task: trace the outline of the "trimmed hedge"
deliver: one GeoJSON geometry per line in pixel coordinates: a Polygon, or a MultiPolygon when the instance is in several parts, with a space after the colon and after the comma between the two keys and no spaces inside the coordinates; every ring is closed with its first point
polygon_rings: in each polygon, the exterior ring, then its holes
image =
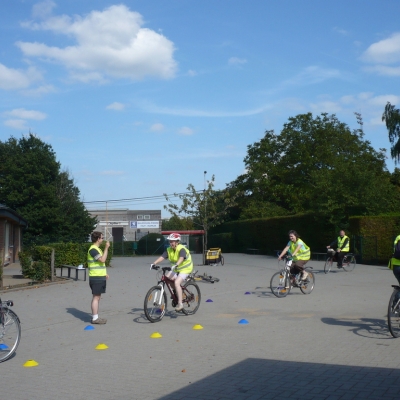
{"type": "Polygon", "coordinates": [[[335,226],[329,222],[327,217],[310,214],[297,214],[297,215],[258,219],[233,221],[219,225],[211,230],[208,239],[209,247],[221,247],[223,252],[245,252],[249,248],[254,248],[258,249],[260,254],[274,254],[274,250],[282,250],[288,242],[288,234],[289,230],[296,230],[304,242],[311,248],[311,252],[325,252],[327,246],[334,238],[337,234],[335,226]]]}
{"type": "MultiPolygon", "coordinates": [[[[19,253],[19,257],[21,266],[22,274],[26,277],[35,281],[42,282],[51,278],[51,257],[52,249],[55,249],[55,268],[59,267],[62,265],[72,265],[77,266],[82,264],[87,268],[87,252],[92,243],[56,243],[45,246],[34,246],[19,253]]],[[[112,257],[113,242],[110,242],[109,250],[106,262],[106,266],[110,266],[111,257],[112,257]]],[[[101,243],[100,247],[104,252],[105,243],[101,243]]]]}

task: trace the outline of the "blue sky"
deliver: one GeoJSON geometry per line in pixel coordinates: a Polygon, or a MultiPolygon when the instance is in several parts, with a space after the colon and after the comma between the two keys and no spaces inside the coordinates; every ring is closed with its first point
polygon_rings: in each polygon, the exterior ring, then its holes
{"type": "MultiPolygon", "coordinates": [[[[289,117],[308,112],[335,114],[352,128],[357,128],[354,112],[361,112],[364,122],[365,137],[376,149],[389,148],[388,135],[380,116],[388,100],[400,108],[400,26],[398,19],[400,4],[399,0],[320,0],[150,0],[116,2],[100,0],[59,1],[1,0],[0,8],[0,140],[5,141],[11,136],[18,138],[31,131],[53,147],[62,166],[70,171],[85,201],[139,198],[185,191],[189,182],[200,190],[204,188],[204,170],[208,179],[215,173],[217,189],[222,188],[244,171],[243,159],[248,146],[263,137],[265,130],[280,130],[289,117]]],[[[165,201],[144,200],[133,202],[116,203],[112,206],[134,209],[160,209],[165,201]]],[[[388,169],[393,170],[395,164],[388,158],[388,169]]]]}

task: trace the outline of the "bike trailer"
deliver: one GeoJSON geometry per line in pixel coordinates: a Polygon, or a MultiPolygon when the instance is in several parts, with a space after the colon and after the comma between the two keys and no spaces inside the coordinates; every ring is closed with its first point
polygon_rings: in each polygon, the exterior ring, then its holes
{"type": "Polygon", "coordinates": [[[221,262],[221,248],[211,248],[207,251],[206,256],[205,263],[206,265],[217,264],[221,262]]]}

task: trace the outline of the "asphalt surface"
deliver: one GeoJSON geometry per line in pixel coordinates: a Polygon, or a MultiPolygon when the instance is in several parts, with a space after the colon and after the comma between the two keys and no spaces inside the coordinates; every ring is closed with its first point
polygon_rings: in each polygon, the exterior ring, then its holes
{"type": "Polygon", "coordinates": [[[1,399],[188,399],[387,399],[399,399],[400,363],[398,359],[400,340],[391,337],[386,323],[387,305],[395,279],[391,271],[384,267],[359,265],[351,272],[335,269],[325,276],[322,262],[310,261],[309,265],[315,268],[316,283],[314,291],[307,296],[295,289],[285,298],[275,298],[269,287],[270,278],[278,269],[277,258],[257,255],[225,254],[225,266],[200,266],[201,256],[194,255],[196,269],[221,279],[215,284],[198,282],[203,298],[198,312],[191,316],[175,313],[169,303],[168,312],[160,323],[149,323],[144,316],[143,303],[147,290],[156,283],[156,272],[149,270],[149,264],[157,257],[115,258],[110,269],[107,291],[100,302],[100,316],[108,319],[107,325],[95,325],[93,330],[84,330],[90,323],[91,292],[87,282],[81,280],[0,294],[3,300],[10,299],[15,303],[13,309],[21,319],[22,339],[14,357],[0,365],[1,383],[1,399]],[[26,360],[36,360],[38,367],[24,367],[26,360]],[[106,344],[107,350],[96,350],[97,344],[106,344]],[[161,333],[162,339],[149,338],[155,332],[161,333]],[[202,330],[192,330],[195,324],[202,325],[202,330]],[[249,324],[239,324],[244,318],[249,324]]]}

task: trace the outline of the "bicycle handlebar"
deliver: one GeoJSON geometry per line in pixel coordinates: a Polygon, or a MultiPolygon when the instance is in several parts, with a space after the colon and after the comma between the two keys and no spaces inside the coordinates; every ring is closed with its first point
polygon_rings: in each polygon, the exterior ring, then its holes
{"type": "Polygon", "coordinates": [[[154,269],[155,270],[159,270],[161,268],[165,274],[166,271],[171,271],[171,267],[162,267],[158,265],[151,264],[150,266],[150,270],[154,269]]]}

